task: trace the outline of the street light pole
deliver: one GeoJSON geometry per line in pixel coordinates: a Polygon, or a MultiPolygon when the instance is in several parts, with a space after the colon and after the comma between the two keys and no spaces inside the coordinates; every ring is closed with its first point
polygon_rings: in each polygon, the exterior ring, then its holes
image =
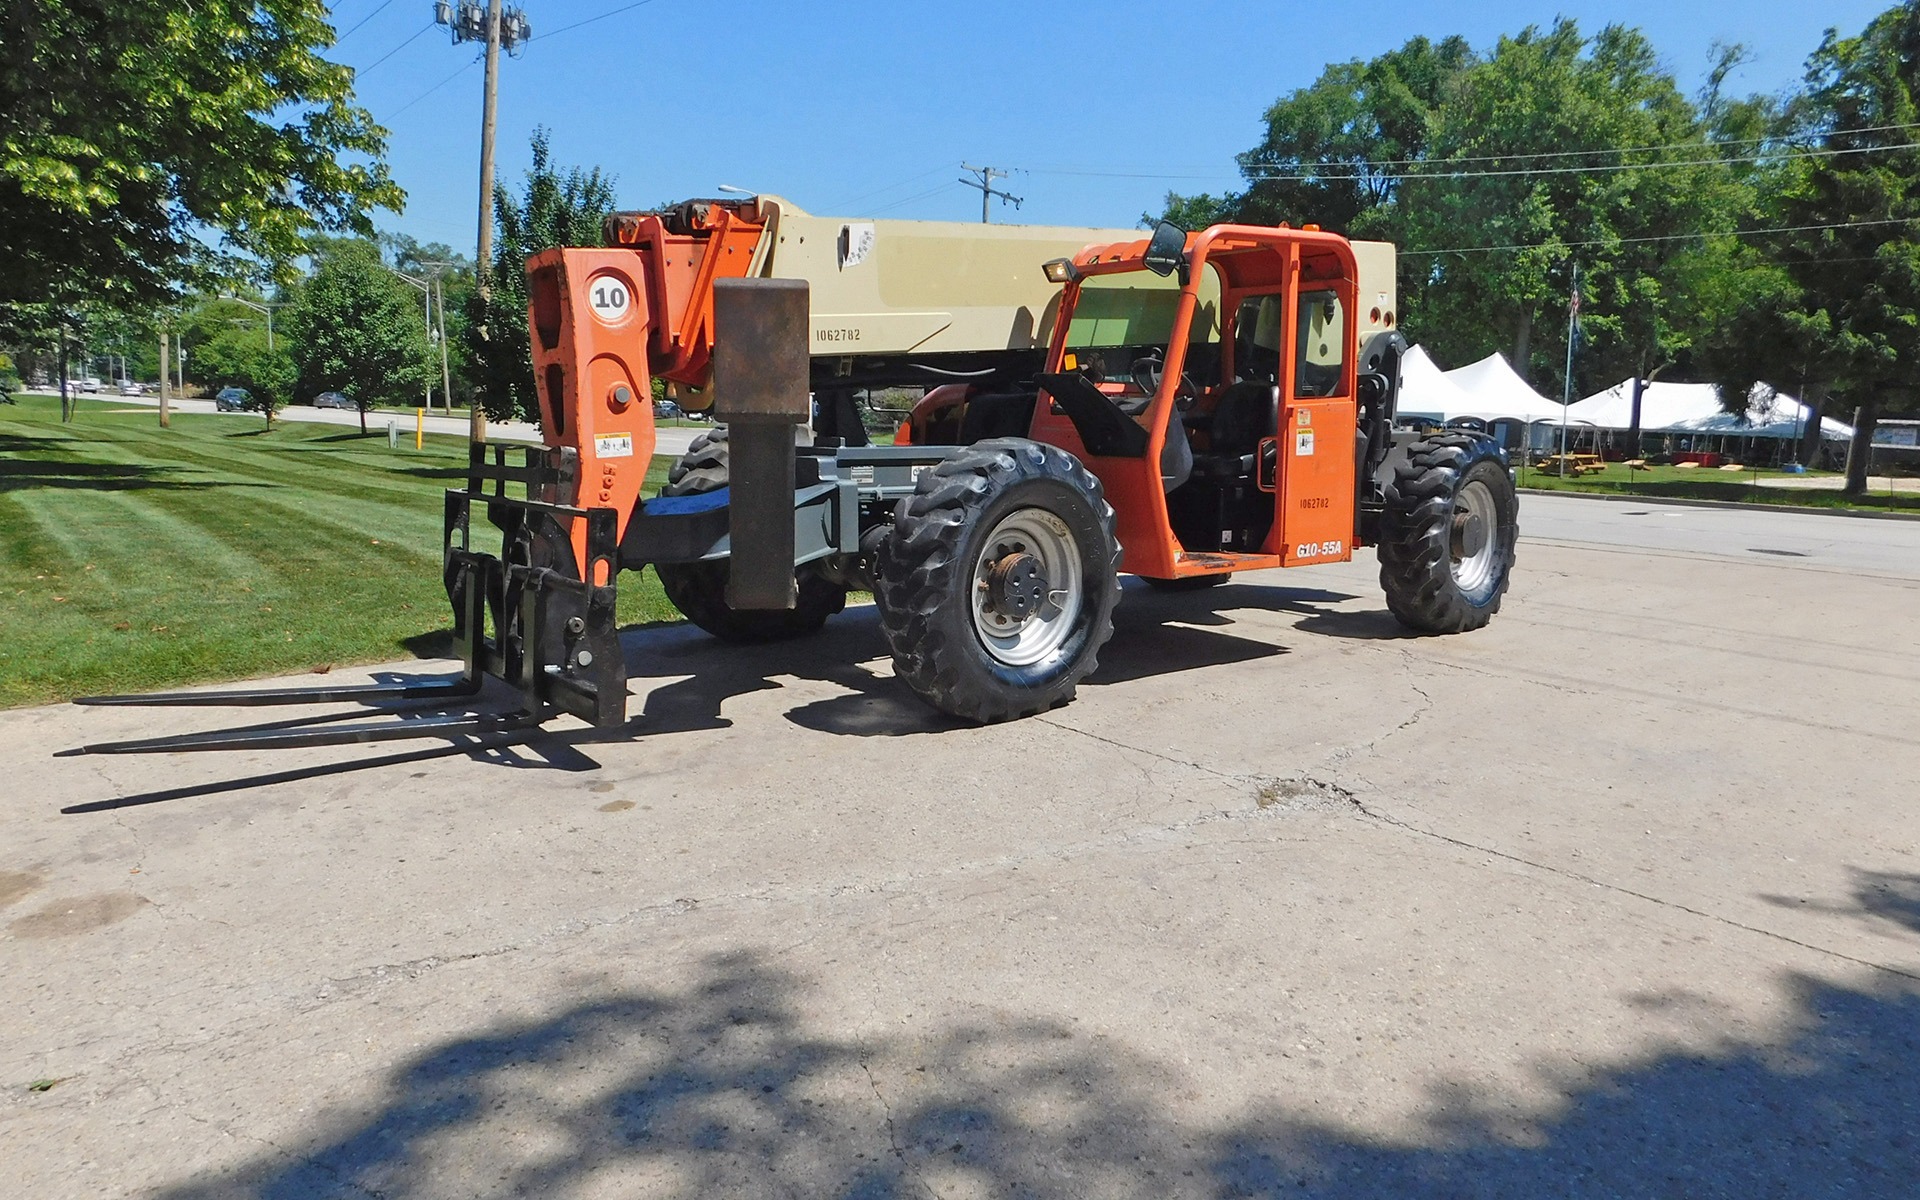
{"type": "Polygon", "coordinates": [[[275,345],[272,320],[273,316],[273,308],[279,306],[271,303],[258,303],[239,297],[230,295],[225,297],[228,301],[237,303],[264,314],[266,319],[268,346],[270,352],[274,351],[275,345]]]}
{"type": "MultiPolygon", "coordinates": [[[[430,336],[433,329],[433,290],[427,281],[415,277],[388,265],[387,270],[416,288],[422,290],[424,299],[426,327],[430,336]]],[[[425,386],[425,408],[430,411],[431,407],[431,380],[425,386]]],[[[451,410],[450,393],[447,402],[449,414],[451,410]]]]}
{"type": "Polygon", "coordinates": [[[434,269],[431,278],[434,289],[434,300],[439,312],[438,332],[443,378],[443,390],[449,415],[451,415],[451,395],[450,372],[446,331],[443,280],[443,272],[454,264],[443,262],[431,262],[421,264],[434,269]]]}

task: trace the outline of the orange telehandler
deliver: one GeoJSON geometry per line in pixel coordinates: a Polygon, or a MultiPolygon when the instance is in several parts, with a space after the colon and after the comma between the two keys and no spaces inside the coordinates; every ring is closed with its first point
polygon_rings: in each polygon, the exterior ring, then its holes
{"type": "Polygon", "coordinates": [[[1032,715],[1069,700],[1110,635],[1121,572],[1170,590],[1209,586],[1251,569],[1347,562],[1358,546],[1377,546],[1388,609],[1409,628],[1435,634],[1480,628],[1499,609],[1516,551],[1517,499],[1503,448],[1480,433],[1421,434],[1394,428],[1403,341],[1392,309],[1391,250],[1356,242],[1313,228],[1220,225],[1192,234],[1166,223],[1033,264],[1051,288],[1040,309],[943,349],[939,334],[967,321],[964,309],[860,313],[819,298],[845,282],[821,265],[782,279],[770,265],[770,238],[835,240],[826,263],[855,268],[885,232],[846,222],[835,239],[762,198],[610,217],[608,247],[548,250],[528,262],[533,359],[546,444],[511,464],[505,447],[472,446],[467,486],[445,496],[445,574],[462,677],[409,685],[94,698],[86,703],[267,704],[472,696],[493,675],[520,694],[511,715],[246,729],[87,747],[112,752],[329,744],[512,730],[567,712],[602,728],[624,724],[628,684],[613,613],[618,572],[652,566],[673,603],[695,624],[727,640],[755,642],[816,631],[855,589],[871,591],[900,680],[939,710],[981,723],[1032,715]],[[654,446],[652,387],[661,378],[723,423],[694,443],[658,497],[640,494],[654,446]],[[937,381],[888,446],[869,445],[848,400],[851,386],[937,381]],[[476,515],[500,531],[499,552],[479,546],[476,515]]]}

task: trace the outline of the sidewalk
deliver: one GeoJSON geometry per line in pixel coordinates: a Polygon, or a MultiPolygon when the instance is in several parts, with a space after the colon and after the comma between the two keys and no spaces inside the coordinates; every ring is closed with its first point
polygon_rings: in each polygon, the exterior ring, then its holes
{"type": "MultiPolygon", "coordinates": [[[[277,410],[275,420],[359,427],[360,421],[357,411],[293,405],[277,410]]],[[[486,434],[489,441],[537,443],[543,439],[537,425],[515,421],[488,421],[486,434]]],[[[658,428],[656,435],[656,454],[678,456],[684,453],[703,428],[658,428]]],[[[464,438],[469,434],[469,418],[429,415],[424,418],[425,432],[464,438]]],[[[413,415],[382,412],[368,412],[366,427],[370,433],[385,432],[389,421],[395,422],[403,436],[410,436],[416,423],[413,415]]],[[[101,393],[81,396],[82,406],[92,403],[158,408],[157,396],[130,397],[101,393]]],[[[212,400],[175,398],[169,401],[171,412],[209,414],[217,412],[212,400]]],[[[260,420],[258,413],[225,413],[220,415],[239,420],[260,420]]],[[[57,390],[40,388],[22,389],[27,394],[57,396],[57,390]]]]}

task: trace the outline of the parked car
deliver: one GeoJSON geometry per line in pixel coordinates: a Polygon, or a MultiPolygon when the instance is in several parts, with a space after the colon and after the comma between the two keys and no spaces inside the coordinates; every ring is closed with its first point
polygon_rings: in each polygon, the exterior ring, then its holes
{"type": "Polygon", "coordinates": [[[343,393],[336,391],[327,391],[314,396],[312,403],[315,408],[323,408],[351,410],[357,410],[358,406],[353,400],[343,393]]]}
{"type": "Polygon", "coordinates": [[[145,386],[137,381],[123,380],[119,390],[121,395],[138,397],[145,394],[145,386]]]}
{"type": "Polygon", "coordinates": [[[674,401],[662,400],[654,403],[653,408],[653,414],[656,419],[671,419],[683,416],[682,411],[674,401]]]}
{"type": "Polygon", "coordinates": [[[103,383],[98,377],[86,376],[77,381],[79,391],[85,393],[100,393],[103,388],[103,383]]]}
{"type": "Polygon", "coordinates": [[[216,411],[227,412],[245,411],[251,406],[252,400],[251,394],[246,389],[238,387],[228,387],[220,390],[215,397],[216,411]]]}

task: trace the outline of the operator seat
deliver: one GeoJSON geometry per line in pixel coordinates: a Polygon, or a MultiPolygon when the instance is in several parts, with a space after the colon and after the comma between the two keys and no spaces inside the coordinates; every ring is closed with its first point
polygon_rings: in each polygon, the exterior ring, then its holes
{"type": "Polygon", "coordinates": [[[1194,453],[1192,477],[1215,482],[1230,482],[1252,477],[1259,444],[1263,439],[1277,436],[1281,407],[1279,386],[1260,380],[1243,380],[1230,385],[1220,395],[1214,407],[1210,423],[1211,443],[1208,453],[1194,453]]]}

